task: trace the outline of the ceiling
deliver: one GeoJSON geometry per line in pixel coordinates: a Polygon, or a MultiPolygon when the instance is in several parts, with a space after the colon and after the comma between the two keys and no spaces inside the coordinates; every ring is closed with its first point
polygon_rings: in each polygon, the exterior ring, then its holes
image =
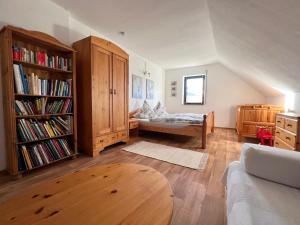
{"type": "Polygon", "coordinates": [[[188,0],[112,0],[108,1],[98,0],[83,1],[79,0],[52,0],[70,12],[72,16],[115,41],[158,64],[165,69],[199,65],[219,61],[241,76],[245,80],[250,83],[267,96],[279,94],[276,90],[300,92],[300,41],[300,0],[188,0]],[[125,36],[120,35],[119,31],[125,31],[125,36]]]}
{"type": "Polygon", "coordinates": [[[283,92],[293,91],[294,92],[300,92],[300,0],[208,0],[208,6],[219,60],[229,67],[236,71],[248,81],[258,87],[263,91],[272,94],[276,93],[272,87],[283,92]]]}
{"type": "Polygon", "coordinates": [[[91,0],[87,2],[80,0],[52,0],[70,12],[72,16],[115,41],[158,64],[164,68],[172,68],[199,65],[216,61],[216,52],[207,7],[205,0],[189,0],[188,2],[181,0],[91,0]],[[123,30],[126,34],[123,36],[118,33],[123,30]]]}

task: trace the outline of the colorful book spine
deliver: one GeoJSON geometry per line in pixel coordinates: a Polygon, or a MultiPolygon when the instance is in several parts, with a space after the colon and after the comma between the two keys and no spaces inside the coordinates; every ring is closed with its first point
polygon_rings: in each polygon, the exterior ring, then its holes
{"type": "Polygon", "coordinates": [[[19,146],[18,153],[18,161],[19,165],[18,166],[20,171],[24,170],[28,170],[48,164],[54,161],[62,159],[72,155],[72,152],[66,139],[57,139],[55,140],[50,140],[40,143],[28,146],[24,145],[19,146]]]}
{"type": "Polygon", "coordinates": [[[18,138],[19,142],[27,142],[41,140],[47,138],[52,138],[58,136],[66,135],[71,133],[72,131],[72,127],[70,123],[71,119],[65,119],[65,120],[60,117],[54,117],[49,120],[45,121],[34,121],[30,119],[19,119],[17,123],[17,128],[18,138]]]}
{"type": "Polygon", "coordinates": [[[38,51],[28,50],[27,48],[21,47],[21,48],[14,45],[12,47],[13,55],[13,59],[16,60],[40,65],[52,68],[60,69],[65,71],[69,71],[72,70],[72,59],[67,57],[55,55],[50,55],[48,54],[44,51],[38,51]]]}

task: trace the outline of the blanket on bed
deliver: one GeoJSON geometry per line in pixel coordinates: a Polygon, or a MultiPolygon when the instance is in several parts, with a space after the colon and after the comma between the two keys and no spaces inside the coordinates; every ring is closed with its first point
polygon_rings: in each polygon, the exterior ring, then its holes
{"type": "Polygon", "coordinates": [[[167,114],[157,117],[149,118],[149,121],[154,122],[162,122],[175,123],[179,123],[198,124],[202,124],[204,116],[204,114],[186,113],[178,113],[174,114],[167,114]]]}

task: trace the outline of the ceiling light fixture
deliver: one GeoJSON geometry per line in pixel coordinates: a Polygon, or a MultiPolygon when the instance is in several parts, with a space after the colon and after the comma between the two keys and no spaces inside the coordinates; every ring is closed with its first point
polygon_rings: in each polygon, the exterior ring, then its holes
{"type": "Polygon", "coordinates": [[[145,61],[145,68],[143,72],[144,76],[146,76],[150,77],[150,73],[147,69],[147,64],[145,61]]]}

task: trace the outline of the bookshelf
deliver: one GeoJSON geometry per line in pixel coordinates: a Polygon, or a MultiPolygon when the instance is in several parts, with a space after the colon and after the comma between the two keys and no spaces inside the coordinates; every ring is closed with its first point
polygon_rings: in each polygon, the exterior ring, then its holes
{"type": "Polygon", "coordinates": [[[20,175],[40,168],[47,167],[52,164],[76,156],[77,152],[77,129],[76,78],[75,51],[70,47],[60,42],[54,38],[44,33],[35,31],[31,31],[11,26],[4,26],[0,32],[0,49],[1,71],[5,132],[5,141],[7,161],[7,170],[12,175],[20,175]]]}

